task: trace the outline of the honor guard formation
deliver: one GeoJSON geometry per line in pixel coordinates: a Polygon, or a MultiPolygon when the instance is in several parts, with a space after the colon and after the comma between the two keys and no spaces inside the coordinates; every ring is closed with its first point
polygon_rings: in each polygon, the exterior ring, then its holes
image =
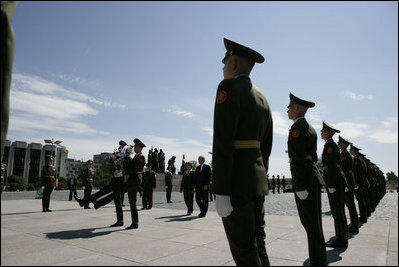
{"type": "MultiPolygon", "coordinates": [[[[225,38],[224,43],[226,51],[222,60],[224,78],[217,87],[214,106],[213,143],[211,165],[206,164],[204,156],[198,156],[198,163],[193,170],[193,163],[182,161],[180,190],[183,194],[188,216],[193,213],[194,195],[200,211],[198,218],[204,218],[207,214],[209,197],[212,202],[214,194],[216,211],[221,218],[232,256],[237,265],[270,266],[265,241],[265,198],[271,188],[273,193],[286,192],[287,181],[282,177],[273,175],[270,183],[268,173],[273,137],[273,125],[272,112],[266,97],[250,78],[250,74],[256,63],[261,64],[266,60],[260,53],[250,48],[225,38]]],[[[383,172],[363,154],[359,148],[342,136],[338,136],[338,144],[333,140],[333,136],[341,131],[323,121],[321,137],[324,141],[324,148],[321,154],[321,166],[318,165],[317,146],[317,133],[305,118],[307,110],[315,107],[315,103],[300,98],[289,92],[288,118],[294,122],[289,130],[287,145],[290,169],[292,177],[292,189],[300,221],[306,231],[308,244],[309,264],[323,266],[327,264],[326,247],[348,249],[348,233],[355,234],[359,233],[359,225],[365,223],[387,191],[383,172]],[[326,243],[323,231],[321,197],[323,186],[326,191],[335,228],[335,236],[326,243]],[[350,215],[348,221],[345,211],[345,205],[350,215]]],[[[164,151],[151,148],[147,160],[142,152],[145,145],[140,139],[134,138],[132,147],[120,139],[119,147],[105,163],[111,177],[110,182],[92,195],[94,173],[93,162],[88,160],[78,177],[84,184],[84,196],[81,200],[76,193],[77,179],[73,176],[68,185],[70,190],[69,201],[73,195],[83,209],[91,209],[90,203],[96,210],[114,200],[116,212],[116,222],[109,227],[119,227],[124,225],[121,197],[127,192],[130,206],[131,223],[127,230],[139,228],[139,218],[136,205],[138,192],[142,197],[143,209],[150,210],[153,206],[153,191],[156,185],[156,173],[165,173],[166,203],[171,203],[173,180],[176,173],[175,156],[171,157],[166,167],[164,151]]],[[[50,212],[50,196],[55,186],[57,175],[53,157],[48,157],[41,173],[43,190],[42,212],[50,212]]],[[[6,166],[2,164],[1,182],[3,187],[6,166]]],[[[2,143],[3,141],[3,112],[2,114],[2,143]]]]}

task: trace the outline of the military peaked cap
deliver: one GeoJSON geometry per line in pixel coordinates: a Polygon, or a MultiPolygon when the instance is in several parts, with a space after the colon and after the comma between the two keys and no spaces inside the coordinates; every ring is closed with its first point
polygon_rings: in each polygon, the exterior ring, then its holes
{"type": "Polygon", "coordinates": [[[125,141],[121,140],[119,142],[120,147],[121,146],[126,146],[127,144],[125,141]]]}
{"type": "Polygon", "coordinates": [[[290,102],[288,106],[287,107],[288,109],[291,105],[295,104],[298,104],[306,107],[311,108],[315,106],[315,103],[301,99],[297,97],[291,93],[289,94],[290,100],[290,102]]]}
{"type": "Polygon", "coordinates": [[[321,131],[325,130],[329,131],[333,133],[340,133],[340,130],[336,129],[330,125],[329,125],[323,121],[323,127],[321,131]]]}
{"type": "Polygon", "coordinates": [[[137,138],[136,137],[133,141],[135,145],[138,145],[142,147],[146,147],[146,146],[142,141],[137,138]]]}
{"type": "Polygon", "coordinates": [[[93,163],[93,161],[91,160],[87,160],[86,163],[87,166],[89,163],[93,163]]]}
{"type": "Polygon", "coordinates": [[[340,136],[339,137],[339,142],[341,142],[349,145],[350,143],[351,145],[351,142],[344,138],[340,136]]]}
{"type": "Polygon", "coordinates": [[[263,63],[265,60],[263,56],[259,53],[247,47],[230,40],[224,38],[224,44],[227,51],[226,50],[225,56],[222,60],[222,63],[224,63],[228,56],[235,54],[246,58],[257,63],[263,63]]]}
{"type": "Polygon", "coordinates": [[[351,148],[349,149],[353,149],[357,151],[358,151],[362,150],[358,148],[352,144],[351,143],[351,148]]]}

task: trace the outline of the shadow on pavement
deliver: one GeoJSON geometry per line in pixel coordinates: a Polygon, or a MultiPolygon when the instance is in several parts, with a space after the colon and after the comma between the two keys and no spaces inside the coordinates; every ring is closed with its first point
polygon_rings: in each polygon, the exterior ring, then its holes
{"type": "Polygon", "coordinates": [[[170,219],[166,221],[165,222],[181,221],[189,221],[200,218],[197,216],[181,215],[175,215],[173,216],[166,216],[155,218],[156,219],[170,219]]]}
{"type": "Polygon", "coordinates": [[[91,238],[95,237],[109,234],[113,232],[121,231],[123,230],[116,230],[99,232],[95,232],[93,231],[100,229],[107,228],[109,227],[101,227],[99,228],[94,228],[82,229],[66,231],[55,232],[49,233],[44,233],[46,234],[46,238],[51,239],[58,239],[65,240],[70,239],[87,238],[91,238]]]}

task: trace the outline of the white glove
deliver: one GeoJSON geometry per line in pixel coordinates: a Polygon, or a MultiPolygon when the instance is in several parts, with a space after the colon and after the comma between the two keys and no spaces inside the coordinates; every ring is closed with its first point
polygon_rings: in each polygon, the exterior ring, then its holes
{"type": "Polygon", "coordinates": [[[345,188],[345,192],[348,192],[349,190],[346,186],[345,188]]]}
{"type": "Polygon", "coordinates": [[[234,209],[232,205],[231,206],[230,196],[226,195],[215,195],[215,207],[217,212],[219,216],[223,218],[229,216],[233,210],[234,209]]]}
{"type": "Polygon", "coordinates": [[[296,194],[300,200],[304,200],[308,197],[309,193],[309,191],[307,190],[303,190],[301,191],[297,191],[296,194]]]}
{"type": "Polygon", "coordinates": [[[337,190],[334,188],[328,188],[329,193],[331,193],[331,194],[335,192],[337,190]]]}
{"type": "Polygon", "coordinates": [[[356,190],[358,190],[358,187],[353,188],[356,190]]]}

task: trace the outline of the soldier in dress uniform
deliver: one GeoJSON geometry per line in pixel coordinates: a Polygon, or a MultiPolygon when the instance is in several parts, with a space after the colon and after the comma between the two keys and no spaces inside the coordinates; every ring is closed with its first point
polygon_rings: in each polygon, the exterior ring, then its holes
{"type": "Polygon", "coordinates": [[[323,171],[324,180],[326,185],[331,212],[334,220],[335,232],[336,240],[326,243],[326,246],[337,248],[347,248],[348,244],[348,230],[347,221],[345,213],[345,193],[349,190],[344,173],[343,172],[340,165],[341,161],[340,157],[339,148],[332,138],[335,133],[341,132],[324,122],[323,123],[323,127],[321,131],[321,136],[325,143],[322,155],[323,171]]]}
{"type": "Polygon", "coordinates": [[[317,135],[313,127],[306,121],[305,116],[307,109],[315,106],[315,103],[301,99],[290,93],[290,103],[287,111],[289,119],[294,121],[289,131],[288,144],[288,153],[290,160],[290,166],[292,178],[292,189],[295,194],[295,200],[297,207],[300,220],[307,234],[310,266],[326,266],[326,250],[321,217],[321,187],[324,183],[317,166],[317,135]]]}
{"type": "Polygon", "coordinates": [[[277,193],[280,194],[280,188],[281,184],[279,175],[277,175],[277,181],[276,179],[277,189],[277,193]]]}
{"type": "Polygon", "coordinates": [[[3,191],[3,187],[4,187],[7,174],[7,165],[3,163],[1,163],[1,192],[3,191]]]}
{"type": "Polygon", "coordinates": [[[275,177],[273,174],[272,179],[272,191],[274,195],[275,193],[276,184],[275,181],[275,177]]]}
{"type": "Polygon", "coordinates": [[[169,165],[165,174],[165,185],[166,195],[167,203],[172,203],[171,198],[172,189],[173,185],[172,180],[173,180],[173,176],[171,170],[171,165],[169,165]]]}
{"type": "Polygon", "coordinates": [[[224,43],[227,50],[223,59],[224,66],[223,71],[224,79],[219,85],[217,91],[214,112],[214,117],[212,162],[213,170],[213,192],[215,196],[215,204],[217,212],[221,216],[233,258],[237,265],[270,265],[265,245],[264,196],[268,193],[267,180],[268,162],[272,146],[272,139],[273,125],[270,107],[264,95],[251,81],[249,75],[255,64],[264,62],[264,57],[256,51],[224,38],[224,43]]]}
{"type": "MultiPolygon", "coordinates": [[[[81,172],[81,177],[84,187],[84,198],[89,198],[91,194],[93,186],[94,169],[93,169],[92,165],[93,161],[92,160],[88,160],[87,162],[86,160],[86,168],[83,168],[81,172]]],[[[90,209],[89,204],[90,203],[85,203],[84,208],[85,209],[90,209]]]]}
{"type": "Polygon", "coordinates": [[[358,154],[360,149],[355,146],[351,143],[350,152],[350,153],[353,157],[353,171],[355,180],[358,188],[356,189],[355,190],[355,196],[358,202],[359,210],[359,222],[364,223],[368,222],[367,221],[367,214],[366,195],[365,191],[367,190],[367,183],[364,177],[364,166],[363,162],[358,154]]]}
{"type": "Polygon", "coordinates": [[[137,199],[137,195],[140,185],[142,174],[143,169],[145,164],[145,157],[142,152],[142,150],[145,146],[143,142],[136,137],[133,142],[134,142],[134,152],[136,153],[134,157],[126,157],[124,164],[127,181],[120,185],[114,188],[112,193],[98,200],[90,200],[94,204],[94,208],[97,209],[107,204],[113,200],[117,194],[128,192],[129,201],[132,220],[132,224],[125,229],[138,229],[138,215],[136,203],[137,199]]]}
{"type": "Polygon", "coordinates": [[[48,157],[45,164],[42,169],[42,186],[44,186],[43,194],[42,199],[42,211],[45,212],[49,212],[53,211],[49,209],[50,201],[50,196],[53,190],[55,185],[56,169],[54,165],[54,158],[50,156],[51,157],[48,157]]]}
{"type": "Polygon", "coordinates": [[[283,193],[287,192],[286,191],[286,182],[285,177],[283,174],[282,181],[283,193]]]}
{"type": "Polygon", "coordinates": [[[351,156],[347,149],[350,143],[350,142],[343,137],[339,136],[338,146],[339,146],[341,153],[340,152],[341,160],[341,167],[344,172],[348,185],[348,192],[345,193],[345,204],[349,210],[350,218],[351,223],[348,231],[353,234],[357,234],[359,231],[359,225],[358,214],[354,200],[354,195],[357,185],[353,173],[353,161],[351,156]]]}

